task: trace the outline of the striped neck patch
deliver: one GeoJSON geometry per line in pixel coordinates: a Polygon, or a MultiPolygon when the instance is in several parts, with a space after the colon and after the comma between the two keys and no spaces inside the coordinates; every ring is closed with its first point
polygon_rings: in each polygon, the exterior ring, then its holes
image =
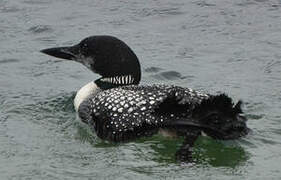
{"type": "Polygon", "coordinates": [[[119,85],[128,85],[133,83],[134,81],[134,80],[133,76],[129,75],[122,75],[124,76],[119,76],[111,77],[101,78],[100,81],[109,83],[119,85]]]}

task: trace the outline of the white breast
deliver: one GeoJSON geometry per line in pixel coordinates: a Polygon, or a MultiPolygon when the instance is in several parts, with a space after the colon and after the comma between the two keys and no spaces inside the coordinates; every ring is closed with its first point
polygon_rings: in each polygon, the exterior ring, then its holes
{"type": "Polygon", "coordinates": [[[93,82],[91,82],[87,84],[80,89],[77,93],[74,100],[74,106],[76,111],[78,111],[78,109],[81,103],[85,100],[91,95],[93,95],[99,92],[100,90],[100,88],[93,82]]]}

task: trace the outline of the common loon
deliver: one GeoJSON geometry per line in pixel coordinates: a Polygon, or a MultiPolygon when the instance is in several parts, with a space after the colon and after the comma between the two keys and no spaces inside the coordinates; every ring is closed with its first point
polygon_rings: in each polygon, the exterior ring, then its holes
{"type": "Polygon", "coordinates": [[[102,76],[100,78],[87,84],[78,91],[74,101],[75,108],[81,120],[90,125],[101,139],[117,142],[124,142],[145,136],[150,136],[160,131],[170,135],[183,136],[185,141],[176,153],[176,158],[181,161],[192,161],[191,157],[193,144],[199,136],[203,133],[215,139],[220,139],[224,140],[235,139],[247,135],[249,130],[246,124],[246,120],[241,109],[241,100],[235,106],[231,98],[224,94],[214,95],[206,94],[187,88],[170,85],[139,85],[141,78],[141,70],[138,58],[128,45],[115,37],[109,36],[92,36],[82,40],[79,44],[68,47],[60,47],[45,49],[40,52],[59,58],[76,61],[81,63],[94,72],[102,76]]]}

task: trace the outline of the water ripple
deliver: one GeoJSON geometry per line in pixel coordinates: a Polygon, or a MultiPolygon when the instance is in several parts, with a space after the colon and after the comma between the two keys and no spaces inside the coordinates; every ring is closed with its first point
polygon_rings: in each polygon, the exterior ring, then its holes
{"type": "Polygon", "coordinates": [[[20,11],[22,11],[22,9],[15,6],[11,6],[7,7],[8,6],[3,6],[1,7],[0,8],[0,13],[16,13],[20,11]]]}
{"type": "Polygon", "coordinates": [[[34,5],[43,4],[50,4],[50,0],[39,0],[41,1],[37,0],[24,0],[23,3],[28,4],[34,5]]]}
{"type": "Polygon", "coordinates": [[[15,59],[2,59],[4,60],[0,60],[0,64],[4,64],[15,63],[19,62],[21,60],[15,59]]]}
{"type": "Polygon", "coordinates": [[[140,10],[137,14],[143,17],[155,16],[156,15],[160,16],[167,15],[180,15],[185,13],[179,9],[181,8],[177,7],[172,7],[174,8],[144,8],[140,10]]]}
{"type": "Polygon", "coordinates": [[[269,62],[265,65],[264,70],[264,72],[269,74],[276,69],[278,72],[281,72],[280,70],[281,66],[281,60],[273,60],[269,62]]]}
{"type": "Polygon", "coordinates": [[[49,33],[53,32],[53,30],[51,26],[47,25],[35,25],[37,26],[33,26],[28,29],[29,32],[36,34],[47,32],[49,33]]]}
{"type": "Polygon", "coordinates": [[[182,76],[182,74],[176,71],[167,71],[159,73],[151,76],[154,78],[160,80],[174,80],[185,79],[188,77],[186,76],[182,76]]]}
{"type": "Polygon", "coordinates": [[[201,7],[209,7],[216,6],[216,4],[206,2],[205,0],[201,1],[199,1],[195,2],[195,4],[201,7]]]}
{"type": "Polygon", "coordinates": [[[150,67],[143,70],[146,72],[151,73],[155,73],[160,71],[164,69],[157,67],[150,67]]]}

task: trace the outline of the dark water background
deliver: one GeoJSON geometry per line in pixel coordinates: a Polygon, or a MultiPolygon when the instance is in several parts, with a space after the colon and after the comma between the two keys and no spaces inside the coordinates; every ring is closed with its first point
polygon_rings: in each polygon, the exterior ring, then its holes
{"type": "Polygon", "coordinates": [[[133,1],[53,0],[0,0],[0,179],[146,179],[281,179],[281,173],[281,47],[281,0],[193,0],[189,1],[183,0],[172,1],[166,0],[133,1]],[[239,99],[245,100],[244,109],[249,120],[248,125],[254,131],[248,136],[238,141],[224,142],[217,142],[207,138],[200,138],[196,146],[194,156],[199,162],[195,165],[180,165],[173,160],[176,147],[180,145],[179,141],[163,138],[158,136],[126,144],[116,145],[102,142],[77,120],[72,103],[76,90],[85,84],[99,77],[77,63],[63,61],[41,54],[40,49],[61,45],[71,45],[88,36],[102,34],[113,35],[125,41],[135,52],[141,61],[143,74],[142,84],[159,83],[175,84],[211,93],[226,92],[237,101],[239,99]]]}

